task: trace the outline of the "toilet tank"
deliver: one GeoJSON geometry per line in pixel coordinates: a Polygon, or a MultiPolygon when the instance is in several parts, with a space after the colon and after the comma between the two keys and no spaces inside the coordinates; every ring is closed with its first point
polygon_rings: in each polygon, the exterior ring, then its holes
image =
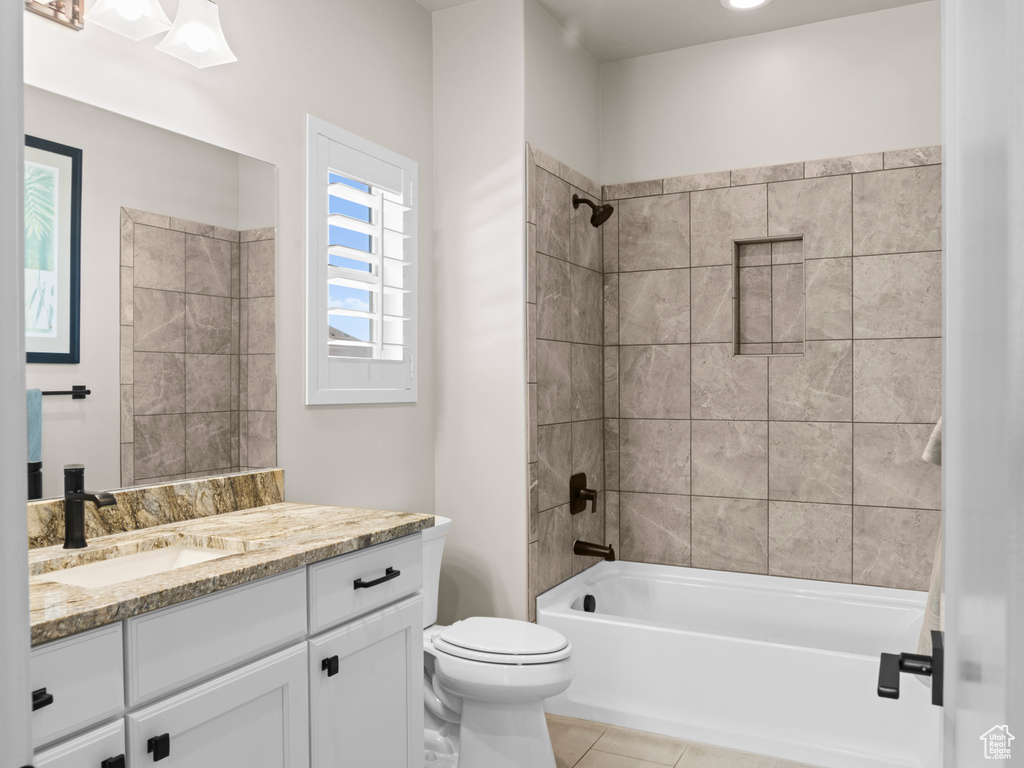
{"type": "Polygon", "coordinates": [[[423,594],[424,628],[429,627],[436,623],[437,612],[440,570],[446,535],[452,524],[451,519],[435,515],[435,526],[422,530],[423,552],[423,594]]]}

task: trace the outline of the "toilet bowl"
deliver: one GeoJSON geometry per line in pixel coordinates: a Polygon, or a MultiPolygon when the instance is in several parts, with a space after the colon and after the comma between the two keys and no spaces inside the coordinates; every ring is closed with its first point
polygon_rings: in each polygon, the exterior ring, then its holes
{"type": "Polygon", "coordinates": [[[544,714],[543,701],[568,689],[574,675],[570,644],[559,632],[530,623],[505,619],[478,617],[457,622],[449,627],[435,626],[438,581],[445,537],[452,521],[436,516],[435,527],[424,531],[424,659],[425,765],[432,768],[556,768],[544,714]]]}

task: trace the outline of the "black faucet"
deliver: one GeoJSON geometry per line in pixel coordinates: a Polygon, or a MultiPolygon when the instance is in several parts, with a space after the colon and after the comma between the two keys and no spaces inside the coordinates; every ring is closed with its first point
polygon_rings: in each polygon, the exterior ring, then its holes
{"type": "Polygon", "coordinates": [[[574,555],[583,556],[600,557],[607,561],[615,561],[616,557],[613,546],[607,545],[601,545],[576,539],[573,546],[574,555]]]}
{"type": "Polygon", "coordinates": [[[574,515],[585,511],[589,501],[592,505],[591,512],[597,512],[597,507],[596,502],[597,498],[597,494],[596,490],[587,488],[587,478],[585,473],[578,473],[570,476],[570,512],[574,515]]]}
{"type": "Polygon", "coordinates": [[[64,508],[65,524],[64,549],[86,548],[84,505],[85,501],[90,501],[98,508],[114,506],[117,502],[112,494],[105,492],[93,492],[84,490],[84,480],[85,466],[80,464],[72,464],[64,466],[65,486],[64,508]]]}

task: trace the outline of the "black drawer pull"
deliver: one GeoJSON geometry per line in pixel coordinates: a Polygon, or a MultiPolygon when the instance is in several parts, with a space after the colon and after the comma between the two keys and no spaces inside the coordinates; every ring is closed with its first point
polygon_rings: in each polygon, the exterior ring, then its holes
{"type": "Polygon", "coordinates": [[[122,754],[115,757],[111,757],[106,759],[101,762],[101,768],[125,768],[125,755],[122,754]]]}
{"type": "Polygon", "coordinates": [[[48,693],[45,687],[32,692],[32,710],[36,711],[54,703],[54,696],[48,693]]]}
{"type": "Polygon", "coordinates": [[[323,659],[321,669],[327,672],[327,676],[330,677],[339,673],[339,657],[335,655],[330,657],[323,659]]]}
{"type": "Polygon", "coordinates": [[[389,566],[385,572],[384,576],[374,580],[366,582],[361,578],[354,580],[354,589],[370,588],[379,585],[397,578],[401,575],[401,571],[389,566]]]}
{"type": "Polygon", "coordinates": [[[170,753],[169,734],[167,733],[151,738],[147,741],[147,752],[152,753],[154,762],[162,760],[168,757],[170,753]]]}

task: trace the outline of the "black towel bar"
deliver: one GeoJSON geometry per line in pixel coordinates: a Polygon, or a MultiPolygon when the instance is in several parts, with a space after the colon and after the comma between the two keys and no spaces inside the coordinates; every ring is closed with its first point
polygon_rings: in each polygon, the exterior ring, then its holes
{"type": "Polygon", "coordinates": [[[76,400],[84,399],[91,394],[91,390],[84,385],[73,385],[71,391],[42,391],[41,395],[48,396],[70,396],[76,400]]]}

